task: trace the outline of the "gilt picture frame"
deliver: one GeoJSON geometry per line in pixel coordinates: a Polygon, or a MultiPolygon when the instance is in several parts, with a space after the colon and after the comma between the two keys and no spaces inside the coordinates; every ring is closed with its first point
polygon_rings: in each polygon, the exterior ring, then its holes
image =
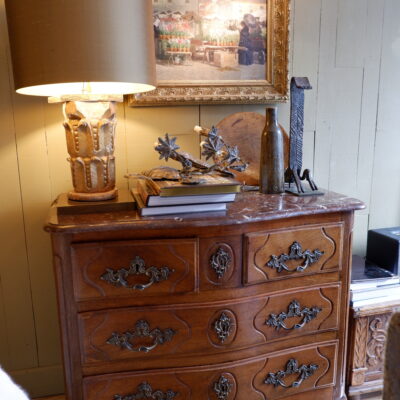
{"type": "Polygon", "coordinates": [[[283,102],[288,101],[289,83],[289,42],[290,0],[153,0],[153,10],[154,36],[156,56],[157,88],[153,91],[128,97],[128,105],[133,106],[195,105],[206,104],[259,104],[283,102]]]}

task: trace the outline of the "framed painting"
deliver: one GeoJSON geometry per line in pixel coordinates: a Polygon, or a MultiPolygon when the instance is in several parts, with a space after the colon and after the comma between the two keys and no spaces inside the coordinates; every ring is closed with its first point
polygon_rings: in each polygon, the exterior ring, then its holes
{"type": "Polygon", "coordinates": [[[153,0],[153,12],[154,38],[156,57],[157,89],[151,92],[129,96],[129,104],[133,106],[215,104],[260,104],[270,102],[285,102],[288,98],[288,64],[289,40],[290,0],[153,0]]]}

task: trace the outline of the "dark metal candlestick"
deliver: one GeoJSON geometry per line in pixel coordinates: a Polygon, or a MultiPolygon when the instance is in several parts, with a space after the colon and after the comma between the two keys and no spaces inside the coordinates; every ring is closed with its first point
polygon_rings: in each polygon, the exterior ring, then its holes
{"type": "Polygon", "coordinates": [[[289,184],[289,188],[285,191],[298,195],[309,195],[324,194],[318,191],[318,188],[313,179],[309,169],[305,169],[302,175],[303,142],[304,120],[304,90],[308,90],[312,89],[308,78],[293,77],[291,81],[291,85],[290,89],[291,95],[290,132],[290,144],[289,167],[285,173],[285,182],[289,184]],[[307,180],[310,186],[311,190],[305,190],[301,182],[303,180],[307,180]],[[297,189],[290,189],[291,183],[295,183],[297,189]]]}

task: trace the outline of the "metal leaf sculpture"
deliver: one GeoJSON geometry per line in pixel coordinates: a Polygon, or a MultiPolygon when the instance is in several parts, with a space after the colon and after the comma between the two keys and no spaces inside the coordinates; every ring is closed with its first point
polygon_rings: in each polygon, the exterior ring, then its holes
{"type": "Polygon", "coordinates": [[[241,160],[237,146],[229,146],[218,133],[218,129],[213,126],[210,130],[204,129],[200,127],[195,127],[195,131],[199,133],[200,135],[205,137],[204,141],[200,145],[202,149],[202,155],[206,157],[206,160],[212,158],[214,162],[213,169],[221,172],[229,176],[235,176],[229,169],[235,170],[242,173],[247,167],[248,163],[241,160]]]}
{"type": "Polygon", "coordinates": [[[179,172],[183,183],[197,183],[201,181],[194,176],[213,172],[217,172],[224,176],[235,177],[234,173],[229,169],[241,172],[247,168],[248,164],[240,159],[238,147],[229,145],[225,143],[222,137],[218,134],[218,130],[214,127],[210,130],[204,129],[200,127],[195,127],[195,131],[206,138],[201,144],[202,154],[207,160],[212,159],[213,165],[197,159],[190,154],[179,150],[180,148],[176,143],[176,137],[170,138],[167,132],[164,138],[159,137],[158,142],[155,146],[155,150],[159,153],[161,159],[172,159],[182,164],[182,168],[179,172]]]}
{"type": "Polygon", "coordinates": [[[160,156],[159,159],[163,159],[168,160],[168,158],[173,158],[178,153],[175,151],[181,148],[176,144],[176,137],[170,138],[168,134],[168,132],[165,136],[165,139],[159,138],[158,139],[158,144],[155,148],[155,150],[159,152],[160,156]]]}
{"type": "Polygon", "coordinates": [[[206,157],[206,161],[207,160],[214,156],[214,155],[222,150],[224,146],[224,144],[220,136],[214,134],[217,130],[213,127],[211,130],[207,140],[202,143],[202,155],[206,157]]]}

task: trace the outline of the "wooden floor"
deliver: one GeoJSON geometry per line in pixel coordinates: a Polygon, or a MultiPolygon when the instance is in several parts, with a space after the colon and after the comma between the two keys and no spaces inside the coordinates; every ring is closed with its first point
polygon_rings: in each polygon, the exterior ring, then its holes
{"type": "Polygon", "coordinates": [[[32,400],[65,400],[65,396],[61,395],[62,396],[56,396],[50,397],[38,398],[32,400]]]}
{"type": "MultiPolygon", "coordinates": [[[[371,395],[365,395],[360,398],[367,400],[382,400],[382,396],[378,396],[374,395],[371,397],[371,395]]],[[[33,399],[36,400],[65,400],[65,397],[63,396],[57,396],[53,397],[48,397],[37,399],[33,399]]]]}

